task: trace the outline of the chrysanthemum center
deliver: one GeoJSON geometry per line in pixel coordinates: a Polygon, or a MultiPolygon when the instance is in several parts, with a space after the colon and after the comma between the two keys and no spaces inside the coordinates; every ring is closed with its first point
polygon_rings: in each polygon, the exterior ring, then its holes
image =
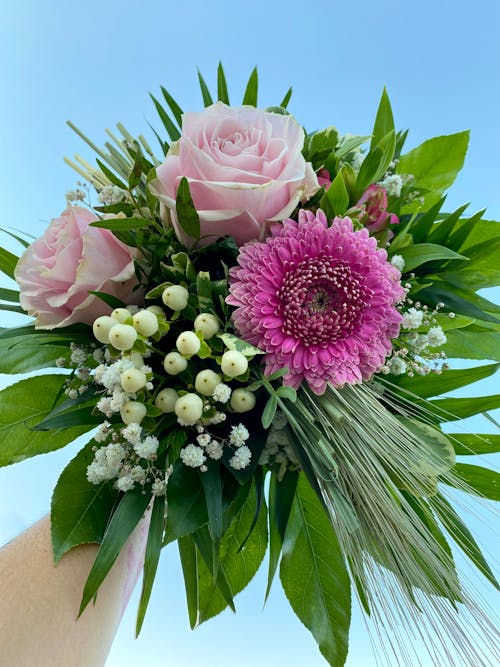
{"type": "Polygon", "coordinates": [[[365,288],[346,262],[328,257],[307,258],[307,256],[285,275],[279,294],[284,325],[284,333],[298,338],[307,346],[315,344],[326,345],[350,334],[358,323],[371,292],[365,288]]]}

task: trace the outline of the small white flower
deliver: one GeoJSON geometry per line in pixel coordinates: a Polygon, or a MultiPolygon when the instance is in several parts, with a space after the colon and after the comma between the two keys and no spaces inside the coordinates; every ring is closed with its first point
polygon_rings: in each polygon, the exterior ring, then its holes
{"type": "Polygon", "coordinates": [[[201,466],[205,462],[206,458],[205,454],[201,448],[193,444],[189,444],[180,451],[180,457],[186,466],[196,468],[201,466]]]}
{"type": "Polygon", "coordinates": [[[98,426],[96,433],[94,436],[94,440],[99,443],[104,442],[107,438],[109,434],[110,423],[106,421],[98,426]]]}
{"type": "Polygon", "coordinates": [[[413,307],[403,314],[403,318],[401,326],[407,329],[414,329],[418,328],[422,325],[423,315],[423,311],[417,309],[413,307]]]}
{"type": "Polygon", "coordinates": [[[211,440],[211,436],[207,433],[201,433],[201,434],[197,436],[196,440],[200,446],[205,447],[209,444],[211,440]]]}
{"type": "Polygon", "coordinates": [[[391,259],[391,264],[397,269],[401,272],[403,272],[405,264],[405,262],[402,256],[400,255],[394,255],[391,259]]]}
{"type": "Polygon", "coordinates": [[[152,485],[152,492],[154,496],[162,496],[166,494],[167,482],[167,480],[155,480],[152,485]]]}
{"type": "Polygon", "coordinates": [[[145,480],[146,476],[146,470],[139,465],[137,465],[132,468],[129,473],[132,479],[136,482],[142,483],[145,480]]]}
{"type": "Polygon", "coordinates": [[[226,384],[220,382],[215,388],[212,394],[212,398],[216,401],[223,403],[226,403],[230,399],[232,391],[230,387],[226,384]]]}
{"type": "Polygon", "coordinates": [[[159,443],[158,439],[154,436],[147,436],[143,441],[136,444],[134,444],[134,450],[138,456],[142,458],[149,459],[155,455],[158,449],[159,443]]]}
{"type": "Polygon", "coordinates": [[[123,492],[127,492],[133,488],[135,483],[133,479],[130,475],[125,475],[116,481],[115,485],[118,490],[123,492]]]}
{"type": "Polygon", "coordinates": [[[136,423],[132,423],[122,430],[122,435],[130,444],[134,445],[139,443],[141,438],[142,430],[140,424],[136,423]]]}
{"type": "Polygon", "coordinates": [[[218,460],[222,458],[223,452],[223,445],[216,440],[211,440],[205,449],[206,452],[211,459],[218,460]]]}
{"type": "Polygon", "coordinates": [[[389,367],[392,374],[396,375],[400,375],[405,373],[407,369],[406,363],[399,357],[393,357],[389,363],[389,367]]]}
{"type": "Polygon", "coordinates": [[[379,184],[386,189],[388,195],[398,197],[400,196],[403,183],[401,176],[395,174],[391,175],[387,175],[379,184]]]}
{"type": "Polygon", "coordinates": [[[113,389],[113,393],[110,404],[110,407],[113,412],[117,412],[121,410],[124,405],[128,402],[130,397],[129,394],[118,388],[113,389]]]}
{"type": "Polygon", "coordinates": [[[236,426],[232,426],[229,440],[231,444],[237,447],[239,447],[244,444],[249,437],[249,433],[245,426],[241,423],[236,426]]]}
{"type": "Polygon", "coordinates": [[[56,361],[56,367],[60,368],[64,368],[66,364],[66,361],[64,357],[58,357],[56,361]]]}
{"type": "Polygon", "coordinates": [[[102,397],[98,402],[96,408],[107,416],[111,416],[113,412],[110,407],[111,401],[112,400],[108,397],[102,397]]]}
{"type": "Polygon", "coordinates": [[[84,349],[79,346],[72,344],[70,348],[71,350],[71,362],[74,364],[79,365],[83,364],[86,360],[88,356],[84,349]]]}
{"type": "Polygon", "coordinates": [[[247,467],[250,462],[251,458],[251,452],[249,448],[245,445],[239,447],[229,461],[230,466],[237,470],[247,467]]]}
{"type": "Polygon", "coordinates": [[[427,334],[427,345],[431,347],[438,347],[446,343],[447,339],[445,334],[444,334],[443,330],[440,326],[436,326],[430,328],[427,334]]]}
{"type": "Polygon", "coordinates": [[[109,469],[116,469],[118,470],[122,462],[126,455],[126,451],[122,445],[118,443],[112,443],[103,449],[106,455],[106,461],[109,469]]]}
{"type": "Polygon", "coordinates": [[[99,193],[98,197],[98,201],[102,204],[109,205],[121,202],[126,196],[126,192],[117,186],[111,185],[107,185],[102,188],[99,193]]]}

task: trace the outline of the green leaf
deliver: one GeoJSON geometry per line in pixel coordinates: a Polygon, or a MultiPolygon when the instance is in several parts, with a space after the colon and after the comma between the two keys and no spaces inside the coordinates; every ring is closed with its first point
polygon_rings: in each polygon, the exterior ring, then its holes
{"type": "Polygon", "coordinates": [[[480,549],[472,534],[453,508],[441,494],[433,500],[432,505],[433,509],[444,527],[448,533],[456,543],[470,559],[486,578],[498,589],[499,585],[480,549]]]}
{"type": "Polygon", "coordinates": [[[496,323],[500,322],[499,316],[500,310],[496,305],[485,299],[477,295],[472,290],[464,290],[439,280],[434,280],[432,287],[426,287],[420,291],[419,298],[429,305],[434,305],[440,302],[444,303],[447,310],[476,319],[483,320],[496,323]]]}
{"type": "Polygon", "coordinates": [[[102,161],[97,158],[96,157],[96,161],[100,169],[109,181],[114,185],[126,191],[128,189],[126,184],[117,177],[115,173],[108,168],[102,161]]]}
{"type": "Polygon", "coordinates": [[[347,191],[342,173],[340,170],[321,200],[320,206],[326,213],[328,220],[336,216],[343,216],[349,205],[349,196],[347,191]]]}
{"type": "Polygon", "coordinates": [[[182,119],[183,111],[174,99],[162,85],[161,90],[165,100],[170,108],[180,128],[182,127],[182,119]]]}
{"type": "Polygon", "coordinates": [[[138,610],[136,626],[136,637],[140,633],[146,612],[156,574],[162,547],[163,534],[165,523],[165,496],[157,496],[154,501],[152,510],[144,561],[144,570],[141,595],[138,610]]]}
{"type": "Polygon", "coordinates": [[[114,219],[109,219],[92,222],[89,226],[96,227],[113,231],[127,231],[139,229],[146,227],[151,226],[152,221],[144,218],[118,218],[114,219]]]}
{"type": "Polygon", "coordinates": [[[36,335],[31,336],[21,335],[17,337],[5,338],[0,338],[0,373],[11,374],[24,373],[43,368],[56,366],[56,360],[63,357],[67,363],[70,354],[68,345],[56,344],[61,340],[56,336],[48,334],[44,336],[36,335]]]}
{"type": "Polygon", "coordinates": [[[268,580],[265,597],[267,601],[278,564],[287,527],[298,481],[298,473],[295,471],[287,470],[280,481],[275,474],[271,475],[269,490],[269,557],[268,580]]]}
{"type": "Polygon", "coordinates": [[[488,364],[490,365],[479,366],[474,368],[464,369],[443,370],[440,375],[434,374],[425,377],[417,375],[413,377],[401,376],[394,378],[393,383],[399,387],[414,393],[423,398],[427,398],[440,395],[493,375],[498,369],[500,364],[488,364]]]}
{"type": "Polygon", "coordinates": [[[497,501],[500,501],[500,474],[493,470],[479,466],[462,463],[457,463],[454,469],[454,473],[464,482],[469,486],[472,492],[482,497],[497,501]]]}
{"type": "Polygon", "coordinates": [[[199,84],[201,89],[204,106],[207,107],[213,104],[213,100],[209,91],[208,87],[199,70],[198,69],[198,74],[199,84]]]}
{"type": "Polygon", "coordinates": [[[332,667],[343,667],[347,654],[351,604],[350,597],[350,583],[343,554],[328,518],[321,503],[301,473],[286,533],[280,569],[280,576],[285,593],[293,609],[299,618],[312,633],[323,655],[332,667]]]}
{"type": "MultiPolygon", "coordinates": [[[[455,453],[453,448],[445,434],[433,427],[427,424],[414,419],[398,415],[396,418],[405,428],[418,438],[420,446],[419,451],[415,453],[415,466],[419,468],[413,472],[423,476],[434,477],[451,469],[455,464],[455,453]]],[[[418,495],[421,490],[417,489],[408,489],[409,491],[418,495]]],[[[417,477],[414,473],[411,477],[417,477]]],[[[404,484],[402,488],[407,488],[404,484]]]]}
{"type": "MultiPolygon", "coordinates": [[[[221,570],[225,573],[233,595],[235,595],[245,588],[257,571],[264,557],[267,546],[267,507],[263,503],[255,526],[244,546],[241,550],[240,545],[248,534],[255,514],[256,502],[255,492],[251,491],[246,497],[241,509],[222,538],[220,548],[220,558],[221,570]]],[[[203,622],[221,612],[228,605],[210,574],[210,570],[201,563],[199,573],[199,623],[203,622]]]]}
{"type": "Polygon", "coordinates": [[[287,109],[288,104],[291,98],[293,90],[291,86],[286,93],[284,97],[279,106],[285,109],[287,109]]]}
{"type": "Polygon", "coordinates": [[[37,455],[56,450],[63,447],[88,430],[88,427],[61,428],[49,432],[35,431],[31,430],[34,425],[45,418],[51,411],[60,397],[66,377],[62,375],[44,375],[26,379],[4,389],[0,394],[0,466],[9,465],[37,455]]]}
{"type": "Polygon", "coordinates": [[[97,593],[99,588],[112,567],[125,543],[143,516],[150,501],[150,495],[128,491],[122,498],[108,525],[95,560],[85,584],[78,616],[80,616],[88,604],[97,593]]]}
{"type": "Polygon", "coordinates": [[[217,82],[218,96],[218,100],[228,105],[230,104],[225,75],[223,67],[221,62],[219,62],[217,73],[217,82]]]}
{"type": "Polygon", "coordinates": [[[402,256],[405,262],[404,272],[411,271],[427,262],[437,260],[450,260],[454,259],[467,260],[467,257],[463,256],[444,246],[427,243],[421,243],[419,244],[407,246],[401,249],[398,254],[402,256]]]}
{"type": "MultiPolygon", "coordinates": [[[[12,238],[16,240],[25,248],[26,248],[30,245],[31,241],[28,241],[16,234],[6,229],[2,228],[0,228],[0,232],[1,231],[8,235],[12,238]]],[[[29,237],[32,241],[36,239],[32,235],[22,231],[19,233],[22,233],[29,237]]]]}
{"type": "Polygon", "coordinates": [[[271,425],[274,419],[276,413],[278,402],[275,394],[271,395],[266,404],[262,413],[261,420],[262,425],[264,429],[268,429],[271,425]]]}
{"type": "Polygon", "coordinates": [[[232,334],[226,333],[221,334],[217,334],[217,337],[221,339],[226,347],[230,350],[234,350],[238,351],[244,355],[248,357],[252,357],[258,354],[264,354],[264,352],[258,348],[254,346],[232,334]]]}
{"type": "Polygon", "coordinates": [[[0,271],[7,275],[10,278],[14,279],[14,271],[16,266],[19,259],[18,257],[9,251],[3,248],[0,248],[0,271]]]}
{"type": "Polygon", "coordinates": [[[91,440],[66,467],[59,478],[53,492],[51,504],[51,528],[54,559],[56,564],[66,552],[76,546],[86,543],[100,543],[103,538],[109,518],[118,494],[107,481],[97,485],[91,484],[86,477],[87,468],[94,459],[94,451],[95,441],[91,440]]]}
{"type": "Polygon", "coordinates": [[[384,175],[388,168],[394,156],[396,137],[395,132],[391,131],[385,135],[374,149],[371,149],[365,158],[360,168],[356,182],[356,198],[360,196],[370,184],[374,183],[384,175]]]}
{"type": "Polygon", "coordinates": [[[0,310],[1,310],[18,313],[21,314],[26,314],[26,312],[21,306],[17,305],[0,303],[0,310]]]}
{"type": "Polygon", "coordinates": [[[488,434],[477,434],[471,433],[467,434],[459,433],[450,433],[448,436],[453,445],[457,455],[483,455],[492,453],[496,453],[500,451],[500,435],[488,434]]]}
{"type": "Polygon", "coordinates": [[[217,315],[212,295],[212,287],[209,273],[204,271],[200,271],[197,276],[196,280],[198,301],[200,312],[206,312],[217,315]]]}
{"type": "Polygon", "coordinates": [[[144,171],[146,167],[146,162],[140,146],[136,141],[134,145],[135,152],[134,161],[132,168],[129,175],[128,186],[131,192],[141,181],[142,176],[144,171]]]}
{"type": "Polygon", "coordinates": [[[214,568],[217,564],[215,555],[218,551],[223,530],[222,503],[222,485],[220,464],[215,461],[207,461],[207,471],[199,473],[202,486],[204,490],[208,514],[209,532],[215,549],[214,556],[214,568]]]}
{"type": "Polygon", "coordinates": [[[258,77],[257,66],[252,71],[249,78],[245,91],[242,103],[244,105],[248,105],[256,107],[258,100],[258,77]]]}
{"type": "Polygon", "coordinates": [[[198,473],[182,464],[176,464],[169,480],[167,492],[168,507],[167,522],[164,544],[168,543],[193,532],[208,522],[208,515],[204,492],[199,480],[198,473]]]}
{"type": "Polygon", "coordinates": [[[178,539],[178,546],[184,580],[189,619],[191,630],[196,627],[198,620],[198,561],[196,545],[192,535],[187,535],[178,539]]]}
{"type": "Polygon", "coordinates": [[[307,135],[305,139],[303,152],[306,159],[313,163],[313,167],[316,169],[324,165],[325,161],[338,145],[339,137],[337,129],[333,125],[324,129],[307,135]]]}
{"type": "Polygon", "coordinates": [[[105,293],[97,291],[89,290],[89,294],[96,296],[105,303],[112,308],[119,308],[126,307],[126,305],[123,301],[112,295],[105,293]]]}
{"type": "Polygon", "coordinates": [[[177,141],[181,136],[179,131],[163,107],[157,99],[150,93],[150,96],[153,102],[164,127],[170,137],[171,141],[177,141]]]}
{"type": "Polygon", "coordinates": [[[19,291],[8,289],[0,288],[0,299],[2,300],[9,301],[14,303],[18,303],[19,301],[19,291]]]}
{"type": "Polygon", "coordinates": [[[196,240],[200,239],[200,221],[191,196],[187,178],[183,177],[180,182],[176,199],[176,211],[179,224],[186,233],[189,236],[196,240]]]}
{"type": "Polygon", "coordinates": [[[430,406],[442,422],[453,421],[496,409],[500,407],[500,394],[488,396],[467,398],[448,398],[429,401],[430,406]]]}
{"type": "Polygon", "coordinates": [[[395,130],[393,114],[389,98],[386,90],[384,87],[378,109],[372,135],[371,149],[375,148],[388,133],[395,130]]]}
{"type": "Polygon", "coordinates": [[[441,194],[451,186],[463,165],[469,140],[469,131],[436,137],[428,140],[406,154],[401,156],[396,168],[396,174],[410,174],[414,176],[413,185],[418,188],[423,188],[430,191],[424,198],[424,206],[428,207],[438,201],[441,194]]]}

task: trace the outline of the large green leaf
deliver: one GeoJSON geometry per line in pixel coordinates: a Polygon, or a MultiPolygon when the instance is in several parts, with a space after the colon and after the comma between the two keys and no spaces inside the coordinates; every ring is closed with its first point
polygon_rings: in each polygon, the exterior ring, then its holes
{"type": "Polygon", "coordinates": [[[94,458],[93,447],[95,443],[92,439],[66,467],[60,476],[52,495],[51,510],[51,520],[52,542],[55,562],[57,563],[64,554],[72,548],[80,544],[93,542],[100,543],[103,538],[111,511],[118,495],[109,482],[104,482],[98,485],[91,484],[86,477],[87,468],[94,458]]]}
{"type": "Polygon", "coordinates": [[[481,359],[482,360],[489,359],[500,362],[500,332],[479,332],[464,330],[459,330],[446,331],[447,341],[443,349],[449,358],[481,359]]]}
{"type": "Polygon", "coordinates": [[[372,135],[371,149],[375,148],[387,133],[395,130],[393,114],[388,94],[384,87],[377,112],[372,135]]]}
{"type": "MultiPolygon", "coordinates": [[[[228,580],[232,594],[235,595],[246,587],[257,571],[265,554],[267,547],[267,509],[264,502],[261,507],[255,527],[240,550],[241,545],[247,536],[255,515],[256,503],[255,491],[251,490],[237,515],[221,540],[219,556],[221,566],[228,580]]],[[[199,591],[199,614],[198,619],[200,623],[218,614],[227,606],[227,602],[215,583],[210,570],[204,563],[199,562],[199,591]]]]}
{"type": "Polygon", "coordinates": [[[469,131],[432,138],[400,157],[396,170],[398,174],[412,174],[415,179],[413,183],[416,187],[432,191],[424,197],[424,206],[428,207],[439,200],[441,194],[451,186],[463,165],[467,149],[469,137],[469,131]]]}
{"type": "Polygon", "coordinates": [[[421,244],[411,245],[401,249],[398,254],[403,257],[405,264],[404,271],[412,271],[416,268],[427,262],[437,260],[449,260],[454,259],[467,260],[467,258],[454,252],[444,246],[428,243],[419,243],[421,244]]]}
{"type": "Polygon", "coordinates": [[[351,605],[350,594],[350,583],[344,558],[331,524],[319,500],[303,475],[301,474],[286,533],[280,570],[280,576],[284,590],[291,605],[298,617],[312,633],[322,653],[332,667],[343,667],[347,655],[351,605]]]}
{"type": "Polygon", "coordinates": [[[495,395],[467,398],[452,398],[440,399],[429,401],[430,405],[434,408],[439,420],[443,422],[466,418],[487,411],[496,409],[500,407],[500,394],[495,395]]]}
{"type": "Polygon", "coordinates": [[[396,377],[393,381],[395,385],[411,392],[423,398],[429,398],[433,396],[438,396],[444,393],[451,391],[493,375],[498,369],[500,364],[488,364],[490,365],[479,366],[474,368],[445,370],[439,375],[433,374],[426,376],[418,376],[410,377],[406,375],[396,377]]]}
{"type": "Polygon", "coordinates": [[[483,497],[493,500],[500,501],[500,474],[493,470],[479,466],[461,463],[457,463],[454,469],[455,474],[470,487],[471,491],[483,497]]]}
{"type": "Polygon", "coordinates": [[[500,452],[500,435],[496,434],[450,433],[448,436],[453,445],[457,455],[481,455],[500,452]]]}
{"type": "Polygon", "coordinates": [[[23,336],[8,338],[0,338],[0,373],[11,374],[25,373],[42,368],[55,367],[57,359],[62,358],[67,362],[70,354],[68,345],[57,344],[57,338],[47,334],[47,336],[23,336]]]}
{"type": "Polygon", "coordinates": [[[190,193],[188,180],[184,176],[179,183],[176,200],[176,212],[179,224],[186,233],[189,236],[196,240],[200,238],[200,221],[197,213],[190,193]]]}
{"type": "Polygon", "coordinates": [[[33,431],[32,427],[46,417],[60,399],[63,386],[67,376],[61,375],[43,375],[23,380],[7,388],[0,392],[0,467],[18,462],[30,457],[56,450],[66,445],[83,433],[89,430],[89,426],[80,426],[69,428],[60,428],[50,431],[33,431]]]}
{"type": "Polygon", "coordinates": [[[204,492],[197,472],[182,464],[176,464],[173,473],[170,477],[167,492],[168,508],[167,523],[164,544],[168,543],[193,532],[208,522],[208,515],[204,492]]]}
{"type": "Polygon", "coordinates": [[[9,251],[3,248],[0,248],[0,271],[9,277],[14,279],[14,271],[18,261],[18,257],[9,251]]]}
{"type": "Polygon", "coordinates": [[[99,588],[112,567],[125,543],[143,516],[150,501],[150,496],[139,492],[129,492],[124,494],[117,509],[113,515],[104,535],[95,560],[84,587],[79,613],[79,616],[96,594],[99,588]]]}
{"type": "Polygon", "coordinates": [[[198,621],[198,557],[196,545],[191,534],[181,537],[177,541],[183,574],[190,626],[193,630],[198,621]]]}
{"type": "Polygon", "coordinates": [[[250,105],[256,107],[258,99],[258,74],[256,66],[252,71],[249,78],[245,91],[242,103],[244,105],[250,105]]]}

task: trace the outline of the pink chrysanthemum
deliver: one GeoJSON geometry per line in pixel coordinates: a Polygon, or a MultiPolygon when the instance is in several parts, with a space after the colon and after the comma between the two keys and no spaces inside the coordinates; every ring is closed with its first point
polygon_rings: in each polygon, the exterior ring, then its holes
{"type": "Polygon", "coordinates": [[[237,307],[233,315],[234,326],[240,336],[265,352],[266,375],[284,367],[289,369],[284,382],[297,388],[304,379],[316,394],[324,393],[327,383],[337,387],[349,383],[354,384],[368,379],[381,368],[391,349],[391,339],[397,336],[402,318],[395,306],[406,294],[399,281],[400,273],[387,260],[387,256],[365,229],[354,231],[350,218],[336,218],[329,228],[324,213],[319,209],[316,216],[309,211],[300,211],[298,223],[290,219],[272,228],[270,237],[264,242],[251,242],[240,248],[239,265],[230,270],[230,294],[226,302],[237,307]]]}

